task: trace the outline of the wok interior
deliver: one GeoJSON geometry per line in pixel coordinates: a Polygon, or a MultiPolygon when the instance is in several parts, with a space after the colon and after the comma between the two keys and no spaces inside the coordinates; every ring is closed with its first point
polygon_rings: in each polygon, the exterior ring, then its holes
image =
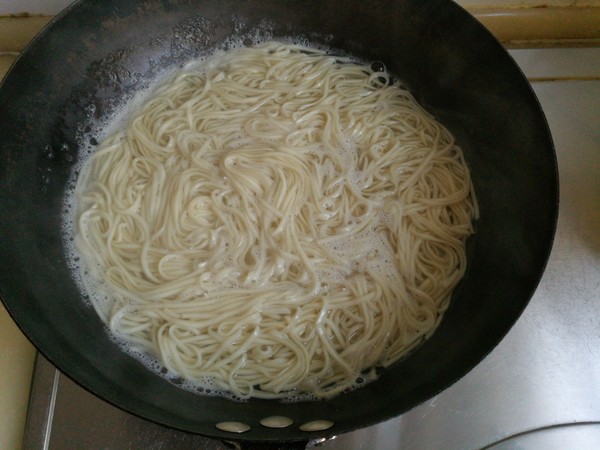
{"type": "Polygon", "coordinates": [[[334,1],[316,2],[226,1],[85,2],[76,4],[28,48],[0,89],[0,116],[12,118],[0,124],[2,142],[1,203],[5,218],[1,225],[1,294],[10,312],[35,345],[61,370],[88,389],[121,408],[166,425],[215,437],[232,437],[213,426],[220,421],[242,421],[252,426],[243,439],[294,440],[309,437],[296,426],[312,419],[333,420],[333,428],[310,436],[337,434],[393,417],[432,397],[468,372],[500,341],[526,305],[543,272],[553,236],[557,205],[556,164],[551,140],[542,112],[527,82],[506,53],[477,22],[450,1],[334,1]],[[156,376],[118,349],[107,335],[95,312],[83,303],[66,264],[60,232],[62,201],[82,125],[88,122],[91,102],[98,117],[109,113],[127,95],[153,79],[162,67],[179,66],[232,35],[249,33],[257,29],[270,30],[272,38],[298,36],[371,60],[380,60],[407,85],[421,103],[455,134],[470,167],[481,211],[476,234],[469,242],[469,270],[454,296],[451,306],[435,335],[409,357],[383,372],[378,381],[328,401],[290,403],[255,400],[242,403],[191,394],[156,376]],[[283,430],[264,430],[257,421],[272,414],[291,417],[296,424],[283,430]]]}

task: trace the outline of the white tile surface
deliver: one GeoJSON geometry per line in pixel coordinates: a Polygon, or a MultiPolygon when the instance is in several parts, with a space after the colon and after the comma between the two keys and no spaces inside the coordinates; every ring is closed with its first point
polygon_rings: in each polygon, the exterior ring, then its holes
{"type": "Polygon", "coordinates": [[[524,72],[527,77],[531,80],[572,79],[600,79],[600,47],[594,48],[569,48],[547,49],[528,49],[510,50],[511,55],[524,72]]]}

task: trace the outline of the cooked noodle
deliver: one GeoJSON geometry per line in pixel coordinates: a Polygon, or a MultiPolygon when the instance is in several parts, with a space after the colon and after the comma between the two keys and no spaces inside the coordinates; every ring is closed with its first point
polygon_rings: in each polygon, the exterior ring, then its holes
{"type": "Polygon", "coordinates": [[[465,239],[473,232],[472,219],[478,215],[468,170],[451,134],[416,103],[410,93],[391,80],[389,74],[311,49],[271,42],[260,47],[240,49],[223,54],[198,69],[185,71],[158,88],[124,130],[107,139],[85,164],[78,181],[79,208],[77,245],[89,268],[104,280],[113,302],[108,306],[96,301],[96,310],[114,333],[157,357],[169,371],[194,382],[211,378],[218,387],[241,397],[279,398],[302,392],[326,398],[355,385],[358,377],[395,362],[433,333],[449,304],[451,292],[465,271],[465,239]]]}

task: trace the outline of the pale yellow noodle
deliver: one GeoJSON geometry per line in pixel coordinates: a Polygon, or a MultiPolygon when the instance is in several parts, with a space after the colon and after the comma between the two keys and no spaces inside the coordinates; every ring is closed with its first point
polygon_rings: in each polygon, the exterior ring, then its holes
{"type": "Polygon", "coordinates": [[[450,133],[416,103],[410,94],[385,73],[313,49],[270,42],[259,47],[233,50],[208,62],[200,69],[180,73],[159,87],[123,130],[108,138],[85,164],[77,185],[80,206],[76,243],[92,275],[102,280],[112,299],[109,304],[94,302],[97,311],[113,332],[157,357],[170,372],[199,383],[211,377],[216,386],[239,397],[279,398],[306,392],[316,397],[330,397],[356,384],[356,379],[375,368],[392,365],[434,332],[449,304],[451,293],[466,269],[465,240],[473,231],[472,221],[478,214],[468,169],[450,133]]]}

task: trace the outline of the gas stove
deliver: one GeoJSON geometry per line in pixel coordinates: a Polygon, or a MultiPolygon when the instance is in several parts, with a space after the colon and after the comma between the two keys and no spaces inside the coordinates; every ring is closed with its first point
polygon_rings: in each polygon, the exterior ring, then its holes
{"type": "MultiPolygon", "coordinates": [[[[546,271],[536,292],[523,314],[505,338],[478,366],[456,383],[427,402],[392,420],[321,442],[310,442],[309,447],[352,450],[423,449],[596,449],[600,447],[600,102],[600,48],[513,50],[512,55],[528,76],[546,114],[555,143],[559,167],[561,188],[559,219],[555,242],[546,271]]],[[[57,450],[77,448],[102,449],[227,449],[221,442],[169,429],[128,414],[102,401],[73,383],[42,357],[38,355],[32,388],[24,448],[57,450]]]]}

